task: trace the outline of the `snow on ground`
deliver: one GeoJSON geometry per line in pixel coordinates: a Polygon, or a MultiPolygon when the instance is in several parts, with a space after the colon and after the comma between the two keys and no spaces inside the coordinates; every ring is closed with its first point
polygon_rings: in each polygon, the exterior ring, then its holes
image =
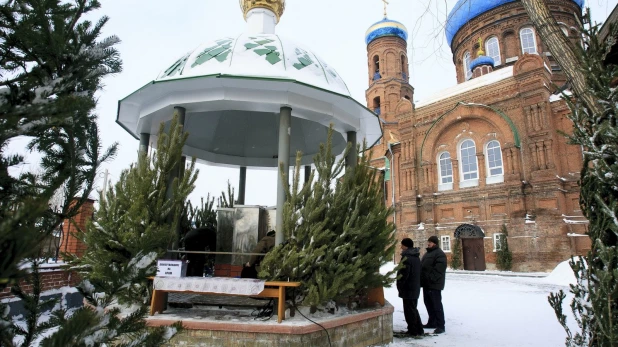
{"type": "MultiPolygon", "coordinates": [[[[396,338],[389,347],[412,346],[468,347],[487,346],[501,347],[514,346],[541,346],[545,347],[564,346],[566,334],[556,319],[554,311],[549,305],[547,298],[549,293],[564,290],[567,294],[566,309],[572,297],[568,292],[568,283],[574,283],[574,277],[567,261],[563,262],[548,276],[544,278],[518,277],[513,276],[487,275],[452,272],[447,273],[445,289],[442,293],[446,325],[446,333],[438,336],[429,336],[422,339],[404,338],[396,338]]],[[[402,301],[398,296],[396,288],[385,288],[385,297],[395,308],[393,319],[394,331],[405,330],[406,325],[403,313],[402,301]]],[[[421,295],[418,306],[422,321],[426,324],[428,315],[421,295]]],[[[574,324],[572,316],[569,310],[567,322],[574,324]]],[[[381,269],[385,271],[395,265],[389,264],[381,269]]]]}

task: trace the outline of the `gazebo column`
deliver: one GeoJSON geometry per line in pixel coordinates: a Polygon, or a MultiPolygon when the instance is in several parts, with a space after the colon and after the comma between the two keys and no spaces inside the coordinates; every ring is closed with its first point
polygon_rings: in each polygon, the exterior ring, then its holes
{"type": "Polygon", "coordinates": [[[348,131],[347,134],[347,142],[351,145],[350,150],[349,150],[345,159],[346,168],[352,168],[356,167],[358,158],[358,155],[356,141],[356,137],[357,133],[354,131],[348,131]]]}
{"type": "Polygon", "coordinates": [[[305,167],[304,165],[304,183],[308,183],[310,178],[311,171],[311,167],[310,165],[306,165],[305,167]]]}
{"type": "Polygon", "coordinates": [[[246,177],[246,172],[247,168],[245,167],[240,167],[239,184],[238,200],[237,203],[239,205],[244,205],[245,203],[245,197],[246,177]]]}
{"type": "Polygon", "coordinates": [[[139,154],[141,154],[143,153],[147,155],[149,149],[150,135],[149,133],[140,133],[140,139],[139,150],[139,154]]]}
{"type": "Polygon", "coordinates": [[[286,182],[283,181],[280,171],[277,175],[277,194],[276,217],[276,229],[275,244],[278,245],[284,241],[283,228],[283,208],[286,198],[286,189],[289,184],[289,168],[290,146],[291,120],[291,107],[287,106],[282,106],[280,110],[279,136],[278,149],[278,163],[283,167],[286,178],[286,182]]]}

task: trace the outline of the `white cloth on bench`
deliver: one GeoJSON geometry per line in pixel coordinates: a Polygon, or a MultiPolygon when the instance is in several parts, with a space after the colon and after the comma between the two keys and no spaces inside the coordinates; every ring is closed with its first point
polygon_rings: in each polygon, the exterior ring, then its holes
{"type": "Polygon", "coordinates": [[[242,295],[256,295],[260,293],[264,290],[264,280],[254,279],[231,278],[219,277],[183,277],[179,278],[161,277],[155,277],[153,282],[155,290],[172,291],[188,291],[202,293],[212,293],[242,295]]]}

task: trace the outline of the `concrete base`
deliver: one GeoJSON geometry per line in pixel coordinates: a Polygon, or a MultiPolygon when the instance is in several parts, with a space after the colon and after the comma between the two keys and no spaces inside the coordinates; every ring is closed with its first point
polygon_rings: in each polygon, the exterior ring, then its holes
{"type": "Polygon", "coordinates": [[[281,324],[277,324],[274,316],[270,321],[239,320],[219,320],[222,318],[210,317],[202,319],[186,317],[187,315],[176,312],[172,315],[160,314],[148,318],[146,323],[150,326],[156,326],[169,325],[181,319],[185,330],[173,337],[166,346],[174,347],[179,346],[187,347],[210,346],[270,346],[311,347],[329,346],[329,337],[332,346],[347,347],[360,347],[382,345],[392,342],[393,336],[393,306],[387,302],[385,306],[374,309],[367,309],[361,310],[357,313],[340,316],[317,318],[311,318],[328,330],[328,337],[321,327],[305,319],[297,312],[293,319],[286,318],[281,324]]]}

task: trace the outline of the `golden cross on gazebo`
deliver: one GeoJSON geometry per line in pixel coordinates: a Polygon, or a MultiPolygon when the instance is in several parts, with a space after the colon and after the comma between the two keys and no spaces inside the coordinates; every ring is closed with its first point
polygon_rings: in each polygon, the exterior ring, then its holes
{"type": "Polygon", "coordinates": [[[390,3],[386,0],[382,0],[384,3],[384,18],[387,18],[387,5],[390,3]]]}

